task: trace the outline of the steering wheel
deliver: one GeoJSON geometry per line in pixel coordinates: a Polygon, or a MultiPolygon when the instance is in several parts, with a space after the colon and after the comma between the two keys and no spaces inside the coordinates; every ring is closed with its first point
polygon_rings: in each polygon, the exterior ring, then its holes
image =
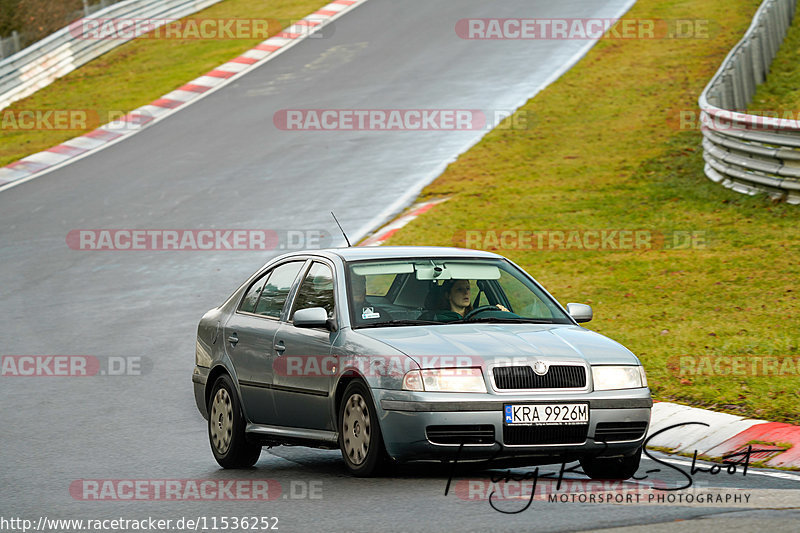
{"type": "Polygon", "coordinates": [[[494,311],[503,311],[495,305],[485,305],[474,309],[465,315],[462,320],[465,321],[485,311],[493,310],[494,311]]]}

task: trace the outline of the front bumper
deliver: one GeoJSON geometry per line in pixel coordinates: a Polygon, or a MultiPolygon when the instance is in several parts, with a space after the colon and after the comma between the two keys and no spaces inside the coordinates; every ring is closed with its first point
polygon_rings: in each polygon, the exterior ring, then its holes
{"type": "Polygon", "coordinates": [[[652,403],[649,388],[616,391],[603,391],[579,394],[472,394],[417,392],[377,389],[372,389],[387,452],[395,460],[439,460],[454,459],[458,453],[459,461],[513,460],[523,459],[530,464],[537,462],[543,464],[572,460],[585,455],[619,456],[631,454],[642,445],[650,419],[652,403]],[[538,403],[589,403],[589,422],[584,436],[570,439],[569,443],[558,442],[550,444],[510,444],[505,442],[503,409],[505,404],[538,403]],[[427,432],[428,426],[440,426],[493,428],[494,439],[478,444],[464,444],[459,453],[459,443],[446,444],[431,441],[427,432]],[[643,429],[639,437],[629,440],[614,440],[597,436],[598,425],[638,424],[643,429]]]}

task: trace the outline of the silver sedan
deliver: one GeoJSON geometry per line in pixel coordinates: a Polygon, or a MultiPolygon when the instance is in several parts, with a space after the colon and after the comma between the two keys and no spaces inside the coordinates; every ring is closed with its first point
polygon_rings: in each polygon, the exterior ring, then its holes
{"type": "Polygon", "coordinates": [[[593,317],[589,305],[568,304],[566,310],[526,272],[498,254],[471,250],[428,247],[379,247],[334,249],[291,253],[272,260],[245,282],[222,304],[203,315],[198,328],[193,382],[197,407],[207,420],[212,453],[223,468],[254,466],[264,445],[292,444],[341,450],[346,467],[356,476],[374,475],[392,463],[412,461],[484,461],[486,465],[533,465],[579,460],[585,473],[593,478],[627,479],[637,471],[652,404],[643,367],[635,355],[617,342],[579,326],[593,317]]]}

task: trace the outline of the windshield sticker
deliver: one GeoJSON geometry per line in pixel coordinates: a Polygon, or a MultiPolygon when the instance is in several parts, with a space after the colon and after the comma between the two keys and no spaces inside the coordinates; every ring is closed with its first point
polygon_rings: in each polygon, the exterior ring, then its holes
{"type": "Polygon", "coordinates": [[[375,312],[373,307],[364,307],[362,310],[362,316],[361,314],[362,319],[373,319],[380,318],[380,313],[376,312],[375,312]]]}

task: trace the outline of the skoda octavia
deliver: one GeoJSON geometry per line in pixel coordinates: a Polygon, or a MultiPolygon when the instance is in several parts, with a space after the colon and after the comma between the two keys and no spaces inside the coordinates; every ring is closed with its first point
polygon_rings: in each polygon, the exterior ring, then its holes
{"type": "Polygon", "coordinates": [[[638,468],[652,404],[644,370],[636,356],[617,342],[578,325],[593,318],[590,306],[570,303],[564,308],[524,270],[497,254],[472,250],[429,247],[363,247],[297,252],[274,258],[243,283],[222,305],[205,313],[198,326],[193,384],[197,407],[207,420],[210,445],[216,461],[225,468],[254,466],[264,445],[300,445],[341,450],[345,466],[356,476],[371,476],[390,463],[416,461],[480,461],[519,465],[577,461],[591,478],[628,479],[638,468]]]}

